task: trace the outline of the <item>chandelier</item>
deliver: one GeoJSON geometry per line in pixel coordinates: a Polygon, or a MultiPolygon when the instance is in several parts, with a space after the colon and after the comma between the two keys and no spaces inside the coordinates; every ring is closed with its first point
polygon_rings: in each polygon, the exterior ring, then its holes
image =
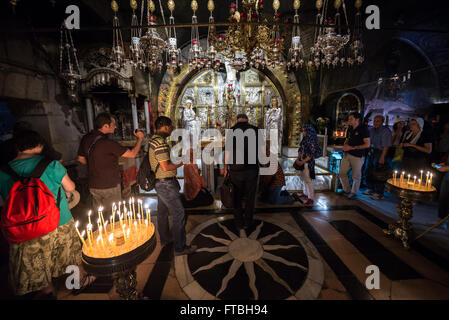
{"type": "Polygon", "coordinates": [[[362,0],[356,0],[355,3],[356,13],[355,18],[354,29],[352,35],[352,42],[349,48],[349,51],[347,59],[347,63],[351,66],[356,63],[359,64],[363,63],[364,59],[364,55],[363,53],[364,47],[362,41],[362,21],[360,12],[360,8],[362,4],[362,0]]]}
{"type": "Polygon", "coordinates": [[[330,67],[331,64],[334,68],[337,64],[343,65],[346,60],[344,56],[344,50],[342,50],[349,41],[350,35],[349,29],[347,30],[347,34],[343,35],[342,30],[340,9],[343,3],[343,8],[345,15],[346,27],[348,23],[346,15],[346,10],[344,4],[344,0],[334,0],[334,7],[336,12],[334,16],[328,16],[329,6],[329,0],[317,0],[316,5],[318,12],[316,16],[316,24],[319,25],[315,30],[314,44],[310,49],[311,57],[308,63],[310,67],[315,66],[317,69],[320,65],[330,67]],[[324,26],[321,25],[325,22],[324,26]]]}
{"type": "Polygon", "coordinates": [[[77,97],[76,96],[75,90],[78,82],[81,78],[80,69],[78,60],[77,55],[77,51],[74,45],[72,36],[70,30],[66,26],[65,21],[61,24],[60,33],[60,44],[59,48],[60,54],[59,56],[60,60],[60,65],[59,67],[60,75],[64,80],[69,90],[69,95],[73,98],[77,97]]]}
{"type": "Polygon", "coordinates": [[[297,69],[303,66],[304,62],[305,62],[303,52],[303,46],[301,43],[301,35],[299,25],[299,18],[298,11],[300,7],[300,0],[294,0],[293,6],[295,11],[294,19],[293,20],[294,26],[293,26],[291,42],[291,46],[288,53],[288,57],[287,68],[289,69],[293,67],[297,69]]]}
{"type": "Polygon", "coordinates": [[[114,0],[111,3],[111,7],[114,13],[113,24],[113,41],[111,59],[112,61],[111,66],[116,69],[120,69],[124,67],[126,58],[123,43],[122,35],[120,27],[119,18],[117,17],[117,13],[119,8],[117,2],[114,0]]]}
{"type": "Polygon", "coordinates": [[[131,34],[130,55],[130,59],[131,65],[135,68],[144,68],[144,60],[143,62],[144,53],[140,45],[141,30],[142,29],[138,27],[139,23],[135,11],[137,9],[138,5],[136,0],[130,0],[130,4],[133,11],[131,21],[131,34]]]}
{"type": "Polygon", "coordinates": [[[206,54],[205,52],[206,63],[205,68],[213,68],[217,71],[220,66],[221,60],[217,57],[216,42],[216,28],[213,24],[215,23],[213,13],[215,6],[213,0],[209,0],[207,5],[210,12],[208,32],[207,43],[206,54]]]}
{"type": "Polygon", "coordinates": [[[177,44],[176,30],[174,26],[175,22],[174,23],[173,11],[175,7],[175,4],[173,0],[169,0],[168,5],[170,12],[169,24],[170,26],[168,32],[168,43],[166,53],[167,67],[172,70],[173,70],[179,67],[182,67],[183,63],[180,57],[180,49],[178,49],[177,44]]]}
{"type": "Polygon", "coordinates": [[[230,65],[238,71],[251,67],[262,68],[268,66],[283,66],[283,61],[282,54],[284,43],[284,39],[280,34],[279,24],[280,16],[277,12],[280,6],[279,0],[273,0],[273,8],[275,11],[274,22],[271,26],[262,15],[263,9],[263,0],[242,0],[243,10],[242,14],[237,9],[236,4],[232,4],[229,11],[230,15],[229,20],[231,24],[224,35],[219,35],[216,45],[218,52],[228,59],[230,65]],[[241,25],[240,22],[247,22],[241,25]]]}

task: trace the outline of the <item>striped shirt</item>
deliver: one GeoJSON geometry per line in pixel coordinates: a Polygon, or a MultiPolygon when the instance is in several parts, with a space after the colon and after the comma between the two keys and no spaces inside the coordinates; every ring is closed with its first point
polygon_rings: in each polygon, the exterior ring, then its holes
{"type": "MultiPolygon", "coordinates": [[[[164,138],[158,135],[154,135],[149,143],[149,159],[151,166],[152,170],[156,170],[157,164],[163,161],[170,160],[170,148],[166,142],[164,138]]],[[[160,165],[156,173],[156,179],[176,177],[177,170],[166,171],[166,172],[162,171],[160,165]]]]}

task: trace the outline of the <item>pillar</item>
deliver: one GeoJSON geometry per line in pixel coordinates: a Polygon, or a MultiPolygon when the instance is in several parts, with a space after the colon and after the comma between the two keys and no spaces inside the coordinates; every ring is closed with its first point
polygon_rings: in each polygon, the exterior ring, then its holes
{"type": "Polygon", "coordinates": [[[88,130],[89,132],[93,130],[94,128],[94,116],[92,102],[90,97],[87,97],[85,101],[86,101],[87,120],[88,122],[88,130]]]}
{"type": "Polygon", "coordinates": [[[145,99],[144,106],[145,115],[146,125],[146,133],[148,134],[152,133],[150,131],[150,121],[149,106],[149,102],[146,100],[145,99]]]}
{"type": "Polygon", "coordinates": [[[135,97],[131,97],[132,111],[133,129],[138,129],[138,119],[137,110],[136,99],[135,97]]]}

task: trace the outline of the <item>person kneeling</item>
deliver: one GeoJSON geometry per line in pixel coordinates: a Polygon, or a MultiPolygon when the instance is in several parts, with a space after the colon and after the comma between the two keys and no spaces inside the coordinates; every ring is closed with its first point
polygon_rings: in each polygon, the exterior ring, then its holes
{"type": "Polygon", "coordinates": [[[278,162],[278,167],[276,173],[273,175],[260,175],[260,187],[262,199],[267,199],[270,204],[292,204],[294,201],[293,197],[285,190],[282,190],[282,187],[286,185],[285,180],[285,176],[282,168],[278,162]]]}
{"type": "Polygon", "coordinates": [[[184,165],[184,193],[182,199],[183,204],[184,208],[191,208],[211,205],[214,201],[214,199],[210,192],[205,187],[206,184],[204,179],[199,173],[198,165],[193,162],[193,151],[194,150],[190,149],[190,163],[184,165]]]}

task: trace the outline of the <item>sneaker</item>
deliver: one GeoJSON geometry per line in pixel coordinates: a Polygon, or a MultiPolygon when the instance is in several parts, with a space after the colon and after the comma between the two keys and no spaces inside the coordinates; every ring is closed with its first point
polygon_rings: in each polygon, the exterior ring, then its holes
{"type": "Polygon", "coordinates": [[[351,200],[353,200],[357,198],[357,194],[351,193],[350,193],[346,195],[347,198],[351,200]]]}
{"type": "Polygon", "coordinates": [[[368,189],[368,190],[362,193],[365,195],[373,195],[374,193],[372,190],[368,189]]]}
{"type": "Polygon", "coordinates": [[[338,195],[347,196],[351,193],[349,193],[344,191],[345,190],[341,190],[337,192],[338,195]]]}
{"type": "Polygon", "coordinates": [[[383,197],[385,196],[375,193],[371,196],[371,199],[376,200],[382,200],[385,198],[383,197]]]}
{"type": "Polygon", "coordinates": [[[179,251],[175,251],[174,254],[176,256],[178,256],[187,255],[195,252],[198,248],[196,245],[192,245],[190,246],[185,246],[183,251],[177,252],[179,251]]]}
{"type": "Polygon", "coordinates": [[[313,206],[314,204],[314,200],[310,199],[308,199],[304,204],[304,206],[313,206]]]}

